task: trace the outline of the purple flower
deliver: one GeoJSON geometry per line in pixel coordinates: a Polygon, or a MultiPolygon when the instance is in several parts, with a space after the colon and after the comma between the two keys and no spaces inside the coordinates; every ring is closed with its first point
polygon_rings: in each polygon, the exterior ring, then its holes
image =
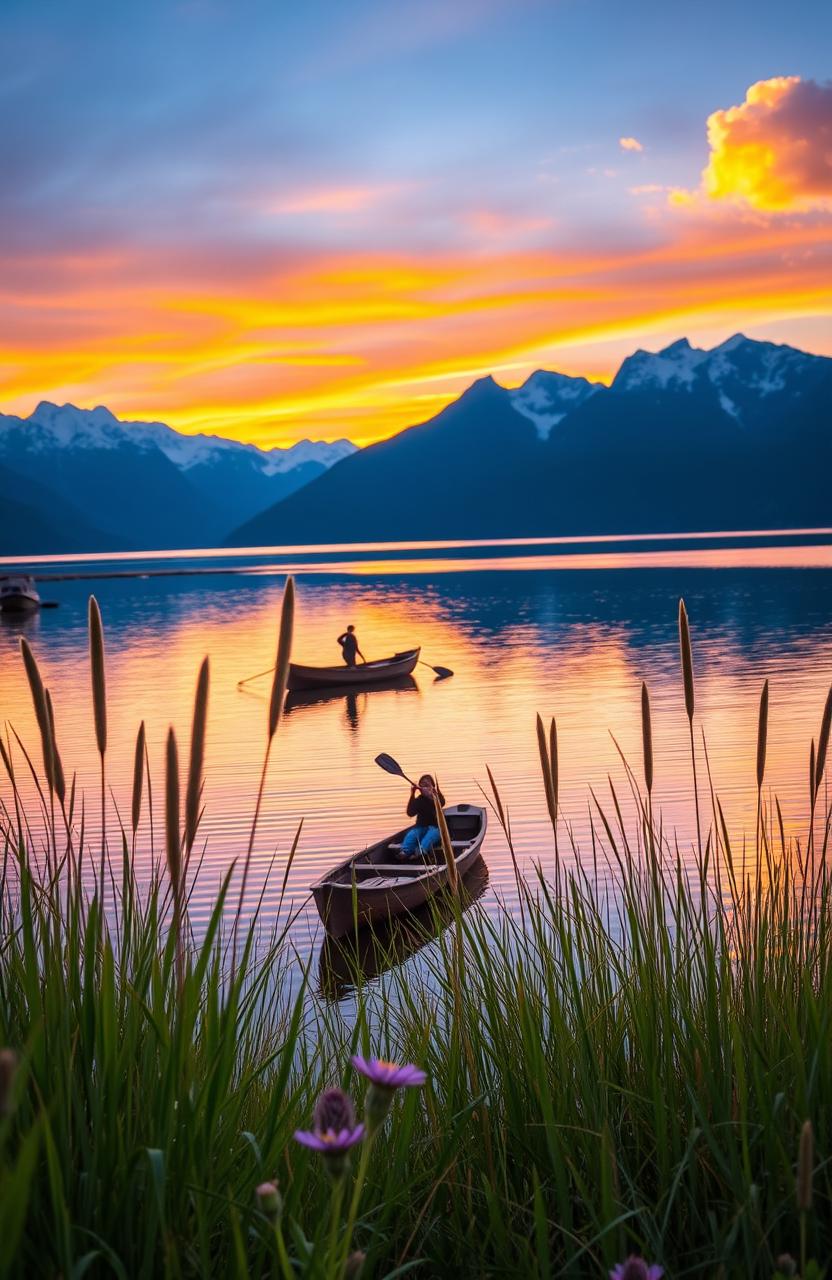
{"type": "Polygon", "coordinates": [[[351,1099],[341,1088],[328,1088],[320,1094],[315,1106],[313,1116],[314,1130],[320,1131],[353,1129],[356,1123],[355,1109],[351,1099]]]}
{"type": "Polygon", "coordinates": [[[399,1065],[395,1063],[376,1058],[366,1059],[357,1055],[352,1057],[351,1062],[355,1069],[377,1087],[392,1090],[404,1087],[417,1087],[425,1083],[427,1076],[423,1070],[412,1064],[399,1065]]]}
{"type": "Polygon", "coordinates": [[[369,1085],[365,1100],[365,1114],[368,1130],[371,1134],[382,1124],[390,1108],[395,1089],[421,1086],[427,1078],[425,1072],[413,1064],[401,1065],[376,1058],[366,1059],[357,1055],[352,1057],[351,1061],[354,1068],[368,1079],[369,1085]]]}
{"type": "Polygon", "coordinates": [[[656,1263],[648,1265],[644,1259],[635,1255],[630,1255],[625,1262],[617,1264],[609,1273],[610,1280],[660,1280],[664,1273],[664,1268],[656,1263]]]}
{"type": "Polygon", "coordinates": [[[313,1119],[314,1128],[310,1131],[297,1130],[294,1135],[296,1141],[302,1145],[321,1154],[325,1159],[327,1170],[333,1178],[341,1178],[348,1167],[348,1150],[362,1140],[365,1130],[364,1123],[356,1123],[355,1111],[351,1099],[341,1089],[333,1088],[324,1091],[319,1097],[314,1110],[313,1119]]]}

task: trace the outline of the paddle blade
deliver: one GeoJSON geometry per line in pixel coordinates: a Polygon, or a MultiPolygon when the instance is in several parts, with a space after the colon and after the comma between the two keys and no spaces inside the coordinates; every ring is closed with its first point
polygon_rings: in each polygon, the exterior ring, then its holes
{"type": "Polygon", "coordinates": [[[454,672],[449,668],[442,666],[433,666],[432,669],[436,672],[438,679],[445,679],[453,676],[454,672]]]}
{"type": "Polygon", "coordinates": [[[386,753],[382,753],[375,758],[375,763],[381,768],[387,772],[394,775],[403,777],[405,776],[401,767],[396,760],[386,753]]]}

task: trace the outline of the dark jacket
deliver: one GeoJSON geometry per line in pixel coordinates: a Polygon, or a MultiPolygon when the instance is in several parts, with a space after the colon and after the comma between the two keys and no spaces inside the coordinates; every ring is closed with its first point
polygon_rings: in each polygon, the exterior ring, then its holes
{"type": "MultiPolygon", "coordinates": [[[[406,811],[407,815],[415,819],[415,825],[427,827],[438,826],[435,801],[433,796],[418,792],[410,798],[406,811]]],[[[444,807],[445,799],[441,792],[436,792],[440,803],[444,807]]]]}

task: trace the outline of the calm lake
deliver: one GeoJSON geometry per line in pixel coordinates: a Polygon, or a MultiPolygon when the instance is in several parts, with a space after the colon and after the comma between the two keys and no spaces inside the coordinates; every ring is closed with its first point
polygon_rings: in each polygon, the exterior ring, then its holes
{"type": "MultiPolygon", "coordinates": [[[[154,787],[157,855],[160,830],[164,738],[173,723],[185,757],[198,662],[210,655],[211,694],[206,766],[204,860],[190,910],[195,926],[204,918],[224,871],[246,848],[264,745],[269,679],[238,690],[238,680],[273,664],[280,599],[287,570],[296,574],[298,593],[294,657],[309,665],[338,662],[337,635],[352,622],[368,659],[421,644],[424,659],[453,668],[454,678],[439,682],[421,665],[409,687],[303,703],[289,708],[275,743],[252,874],[253,895],[265,885],[265,914],[275,914],[287,855],[300,819],[303,826],[282,912],[302,906],[310,882],[347,853],[404,824],[407,786],[378,770],[373,758],[383,750],[396,756],[410,774],[437,773],[448,801],[480,801],[490,765],[508,809],[520,864],[551,866],[553,846],[537,756],[534,715],[557,716],[561,763],[562,850],[569,861],[569,835],[590,856],[591,792],[607,805],[611,777],[627,814],[634,810],[616,743],[641,777],[640,685],[646,680],[652,699],[658,805],[686,857],[695,838],[688,739],[678,655],[677,605],[684,595],[693,628],[698,724],[705,729],[712,775],[732,830],[754,838],[756,725],[761,685],[768,677],[771,691],[767,784],[779,796],[787,829],[798,831],[808,809],[808,755],[832,676],[832,545],[829,532],[491,544],[294,548],[249,554],[208,552],[33,562],[42,595],[60,607],[0,628],[2,715],[34,749],[38,741],[19,652],[19,635],[30,640],[54,697],[58,739],[67,773],[74,768],[95,810],[97,767],[87,656],[86,609],[90,591],[100,600],[105,626],[109,707],[109,780],[122,814],[129,814],[133,745],[140,720],[146,722],[154,787]],[[130,571],[150,577],[105,576],[130,571]]],[[[489,875],[483,902],[513,901],[514,875],[505,838],[492,818],[484,849],[489,875]]],[[[321,943],[318,918],[312,906],[300,910],[291,932],[302,956],[321,943]]],[[[144,820],[137,872],[150,868],[150,830],[144,820]]],[[[704,758],[700,774],[702,811],[710,813],[704,758]]]]}

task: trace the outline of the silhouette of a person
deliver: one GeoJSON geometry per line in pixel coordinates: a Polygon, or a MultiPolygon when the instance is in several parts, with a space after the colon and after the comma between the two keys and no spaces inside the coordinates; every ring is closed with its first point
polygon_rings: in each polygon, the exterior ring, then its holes
{"type": "Polygon", "coordinates": [[[359,647],[357,638],[355,634],[355,628],[351,623],[345,632],[338,637],[338,642],[341,647],[344,661],[348,666],[356,666],[356,655],[360,656],[363,662],[367,662],[359,647]]]}

